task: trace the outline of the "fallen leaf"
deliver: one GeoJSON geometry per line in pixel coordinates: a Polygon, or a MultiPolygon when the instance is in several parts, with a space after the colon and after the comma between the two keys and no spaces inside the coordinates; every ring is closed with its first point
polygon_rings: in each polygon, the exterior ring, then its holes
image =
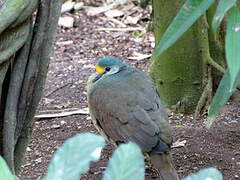
{"type": "Polygon", "coordinates": [[[74,5],[74,10],[79,10],[83,8],[84,4],[83,2],[79,2],[74,5]]]}
{"type": "Polygon", "coordinates": [[[127,24],[137,24],[140,19],[140,17],[136,16],[138,17],[127,16],[127,17],[124,22],[127,24]]]}
{"type": "Polygon", "coordinates": [[[74,7],[74,5],[77,3],[70,1],[65,1],[67,2],[63,3],[61,10],[61,13],[67,12],[71,11],[74,7]]]}
{"type": "Polygon", "coordinates": [[[134,52],[133,55],[133,57],[128,57],[128,59],[133,60],[138,60],[138,61],[149,58],[150,56],[151,58],[151,54],[143,54],[136,52],[134,52]]]}
{"type": "Polygon", "coordinates": [[[113,9],[115,10],[110,10],[105,12],[105,14],[104,12],[105,16],[114,18],[115,17],[119,17],[124,15],[125,14],[121,11],[117,9],[113,9]]]}
{"type": "Polygon", "coordinates": [[[173,143],[172,148],[175,148],[184,147],[187,141],[185,140],[182,141],[178,140],[177,141],[173,143]]]}

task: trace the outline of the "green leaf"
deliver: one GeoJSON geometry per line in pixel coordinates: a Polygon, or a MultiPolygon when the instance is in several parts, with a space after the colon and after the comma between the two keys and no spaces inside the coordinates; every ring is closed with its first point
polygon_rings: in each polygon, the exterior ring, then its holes
{"type": "Polygon", "coordinates": [[[219,113],[221,109],[226,103],[232,94],[235,90],[237,86],[240,82],[240,76],[238,76],[234,83],[233,88],[230,87],[230,79],[231,81],[229,70],[228,68],[221,81],[215,94],[209,109],[208,114],[208,119],[206,123],[207,128],[210,128],[212,124],[215,120],[215,118],[219,113]]]}
{"type": "Polygon", "coordinates": [[[110,159],[108,163],[108,167],[104,174],[103,180],[144,180],[145,171],[144,164],[143,156],[140,149],[139,148],[136,144],[129,142],[131,143],[120,145],[117,149],[113,154],[112,158],[110,159]]]}
{"type": "Polygon", "coordinates": [[[225,45],[228,67],[228,68],[223,77],[215,94],[208,113],[208,119],[206,123],[207,128],[210,128],[212,124],[215,120],[215,118],[219,113],[221,109],[226,103],[232,94],[236,89],[236,88],[240,83],[240,15],[239,11],[236,6],[230,10],[230,14],[228,18],[227,30],[226,41],[226,45],[225,45]]]}
{"type": "Polygon", "coordinates": [[[231,88],[234,88],[234,83],[237,77],[240,73],[240,13],[237,7],[235,6],[230,10],[229,14],[229,18],[228,16],[227,23],[226,42],[225,46],[227,61],[229,71],[231,80],[231,88]]]}
{"type": "Polygon", "coordinates": [[[223,178],[221,173],[215,168],[209,168],[201,170],[198,173],[192,174],[181,180],[222,180],[223,178]]]}
{"type": "Polygon", "coordinates": [[[187,0],[186,2],[179,11],[177,15],[169,26],[166,31],[163,35],[160,42],[157,46],[153,54],[153,59],[158,58],[161,53],[167,49],[176,42],[183,33],[188,30],[193,23],[211,6],[214,2],[214,0],[187,0]]]}
{"type": "Polygon", "coordinates": [[[15,21],[24,9],[28,6],[29,2],[29,0],[7,0],[3,5],[0,9],[0,33],[4,31],[11,23],[15,21]]]}
{"type": "Polygon", "coordinates": [[[14,177],[8,167],[4,159],[0,156],[0,177],[1,177],[0,179],[7,180],[14,180],[14,177]]]}
{"type": "Polygon", "coordinates": [[[79,134],[69,139],[58,149],[53,158],[48,168],[48,170],[47,174],[44,178],[44,180],[79,180],[81,174],[86,172],[88,171],[90,162],[99,160],[102,148],[104,147],[105,143],[105,141],[103,137],[89,133],[82,133],[84,134],[79,134]]]}
{"type": "Polygon", "coordinates": [[[214,16],[212,22],[212,28],[214,33],[216,33],[216,31],[222,20],[225,14],[229,9],[233,7],[234,3],[235,5],[237,0],[220,0],[219,4],[218,5],[214,16]]]}

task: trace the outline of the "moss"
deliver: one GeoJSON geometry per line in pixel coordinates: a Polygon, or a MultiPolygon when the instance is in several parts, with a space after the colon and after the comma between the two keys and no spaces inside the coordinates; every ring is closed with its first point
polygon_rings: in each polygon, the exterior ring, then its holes
{"type": "MultiPolygon", "coordinates": [[[[150,73],[156,83],[157,89],[162,100],[166,103],[168,107],[175,107],[175,110],[187,113],[193,112],[197,104],[202,92],[202,88],[203,60],[202,56],[203,48],[201,42],[203,37],[207,32],[206,27],[202,27],[202,19],[200,19],[185,34],[170,48],[161,55],[159,59],[153,59],[152,65],[150,69],[150,73]],[[198,30],[201,28],[201,31],[198,30]]],[[[183,0],[179,0],[175,1],[171,0],[169,1],[157,0],[153,2],[154,24],[154,33],[156,41],[156,45],[159,42],[168,25],[177,13],[179,8],[184,2],[183,0]]]]}
{"type": "MultiPolygon", "coordinates": [[[[150,69],[150,73],[156,84],[157,89],[160,96],[167,106],[174,108],[174,110],[186,113],[193,113],[197,106],[197,111],[199,111],[208,104],[211,98],[212,86],[212,75],[219,76],[224,70],[223,66],[224,62],[224,45],[222,36],[215,37],[209,27],[209,25],[213,16],[213,12],[215,11],[216,5],[213,5],[208,12],[198,19],[186,33],[171,47],[166,51],[157,59],[152,59],[152,63],[150,69]]],[[[172,20],[176,15],[179,9],[185,1],[183,0],[171,0],[167,1],[161,0],[153,0],[153,16],[154,32],[156,44],[158,44],[163,34],[172,20]]]]}

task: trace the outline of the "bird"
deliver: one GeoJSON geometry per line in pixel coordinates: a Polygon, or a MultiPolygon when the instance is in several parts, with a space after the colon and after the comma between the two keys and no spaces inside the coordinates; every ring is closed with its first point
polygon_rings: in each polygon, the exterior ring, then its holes
{"type": "Polygon", "coordinates": [[[89,77],[87,84],[87,100],[91,118],[94,125],[101,135],[102,135],[117,145],[124,143],[133,142],[138,145],[144,154],[148,154],[151,162],[158,172],[159,172],[160,180],[178,180],[179,178],[173,164],[172,155],[171,157],[172,131],[164,105],[162,103],[151,78],[145,73],[125,63],[119,59],[112,57],[105,57],[98,61],[95,68],[96,72],[89,77]]]}

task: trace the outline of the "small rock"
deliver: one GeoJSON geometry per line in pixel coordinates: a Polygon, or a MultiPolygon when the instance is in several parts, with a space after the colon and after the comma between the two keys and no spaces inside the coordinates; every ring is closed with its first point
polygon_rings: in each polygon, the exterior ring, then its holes
{"type": "Polygon", "coordinates": [[[60,127],[60,125],[55,124],[50,127],[53,129],[59,129],[60,127]]]}
{"type": "Polygon", "coordinates": [[[31,165],[31,163],[26,163],[28,164],[25,164],[21,167],[26,167],[31,165]]]}
{"type": "Polygon", "coordinates": [[[60,121],[61,126],[62,125],[65,125],[66,123],[66,122],[62,120],[63,121],[60,121]]]}
{"type": "Polygon", "coordinates": [[[64,16],[66,17],[60,17],[58,23],[58,25],[69,28],[72,28],[74,23],[74,18],[69,16],[64,16]]]}
{"type": "Polygon", "coordinates": [[[73,41],[71,40],[67,40],[69,41],[61,41],[55,43],[58,45],[69,45],[73,44],[73,41]]]}
{"type": "Polygon", "coordinates": [[[42,162],[42,158],[40,158],[42,157],[38,158],[34,161],[37,163],[41,163],[42,162]]]}
{"type": "Polygon", "coordinates": [[[84,69],[88,68],[86,69],[90,68],[91,69],[95,69],[95,66],[91,64],[87,64],[83,66],[84,69]]]}

